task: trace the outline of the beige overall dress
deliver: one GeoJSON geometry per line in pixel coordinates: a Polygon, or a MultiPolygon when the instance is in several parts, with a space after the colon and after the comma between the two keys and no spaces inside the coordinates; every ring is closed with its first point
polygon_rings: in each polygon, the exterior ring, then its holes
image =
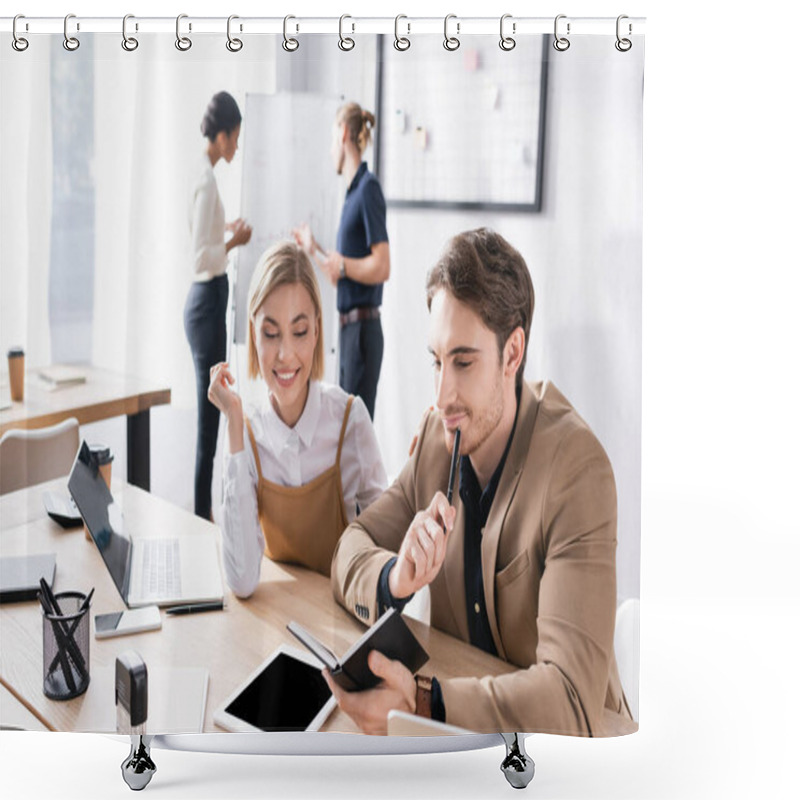
{"type": "Polygon", "coordinates": [[[329,577],[333,552],[342,533],[348,524],[343,493],[340,465],[340,459],[347,424],[354,397],[349,396],[338,442],[335,464],[309,482],[299,487],[282,486],[263,478],[256,442],[249,420],[245,419],[258,473],[257,495],[258,515],[266,544],[265,553],[271,560],[300,564],[329,577]]]}

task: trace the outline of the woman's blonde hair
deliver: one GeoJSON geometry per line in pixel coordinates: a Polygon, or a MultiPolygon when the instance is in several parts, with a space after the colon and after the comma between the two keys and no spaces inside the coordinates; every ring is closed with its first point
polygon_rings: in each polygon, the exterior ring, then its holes
{"type": "Polygon", "coordinates": [[[272,292],[284,285],[300,284],[308,291],[315,309],[318,337],[312,360],[311,380],[320,380],[324,373],[324,346],[322,322],[322,308],[319,288],[312,265],[306,253],[294,241],[281,241],[274,245],[262,255],[253,273],[248,294],[248,329],[247,338],[248,360],[248,376],[254,379],[260,377],[260,372],[255,340],[254,324],[256,313],[272,292]]]}
{"type": "Polygon", "coordinates": [[[344,124],[348,132],[348,137],[358,148],[360,153],[364,153],[372,138],[372,130],[375,126],[376,122],[375,116],[370,112],[365,110],[357,103],[349,102],[338,109],[336,117],[337,124],[344,124]]]}

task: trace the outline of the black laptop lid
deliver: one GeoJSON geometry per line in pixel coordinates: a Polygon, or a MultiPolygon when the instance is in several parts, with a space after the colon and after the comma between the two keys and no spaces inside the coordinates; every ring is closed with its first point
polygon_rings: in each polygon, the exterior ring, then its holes
{"type": "Polygon", "coordinates": [[[110,491],[93,459],[87,443],[83,441],[76,457],[69,479],[68,488],[98,548],[123,600],[127,603],[131,552],[131,540],[124,530],[121,508],[116,505],[110,491]]]}

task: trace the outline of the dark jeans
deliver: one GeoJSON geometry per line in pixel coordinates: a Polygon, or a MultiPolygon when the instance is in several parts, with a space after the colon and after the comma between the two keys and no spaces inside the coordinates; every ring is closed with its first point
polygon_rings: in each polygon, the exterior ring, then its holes
{"type": "Polygon", "coordinates": [[[340,328],[339,347],[339,359],[340,367],[339,384],[346,392],[360,396],[365,404],[371,418],[374,418],[374,409],[383,353],[384,342],[380,318],[354,322],[340,328]]]}
{"type": "Polygon", "coordinates": [[[206,519],[211,519],[211,488],[220,412],[207,398],[210,379],[210,367],[225,360],[227,339],[225,316],[229,291],[227,275],[221,275],[207,282],[194,282],[190,290],[184,307],[184,327],[195,365],[198,418],[195,470],[195,514],[206,519]]]}

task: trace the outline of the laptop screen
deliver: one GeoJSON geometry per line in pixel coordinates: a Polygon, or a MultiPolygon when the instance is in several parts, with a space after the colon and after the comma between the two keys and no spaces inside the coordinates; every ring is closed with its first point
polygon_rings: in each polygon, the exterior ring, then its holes
{"type": "Polygon", "coordinates": [[[127,603],[129,576],[130,572],[131,544],[130,538],[124,531],[122,514],[93,459],[88,444],[84,441],[81,445],[72,468],[68,484],[69,490],[98,548],[123,600],[127,603]]]}

